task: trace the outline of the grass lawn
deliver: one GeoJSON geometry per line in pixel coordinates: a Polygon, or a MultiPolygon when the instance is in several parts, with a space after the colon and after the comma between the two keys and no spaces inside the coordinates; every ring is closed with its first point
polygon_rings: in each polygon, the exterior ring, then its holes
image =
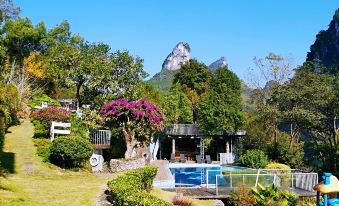
{"type": "Polygon", "coordinates": [[[68,206],[87,205],[95,205],[96,198],[104,189],[108,180],[113,177],[102,177],[96,176],[87,171],[73,172],[68,170],[64,170],[47,163],[43,163],[40,157],[36,155],[36,149],[33,144],[32,138],[34,126],[28,121],[24,121],[20,126],[11,127],[5,137],[5,141],[3,150],[0,154],[0,160],[2,163],[2,167],[6,168],[9,172],[5,177],[0,177],[0,205],[14,206],[19,205],[31,206],[48,205],[68,206]]]}

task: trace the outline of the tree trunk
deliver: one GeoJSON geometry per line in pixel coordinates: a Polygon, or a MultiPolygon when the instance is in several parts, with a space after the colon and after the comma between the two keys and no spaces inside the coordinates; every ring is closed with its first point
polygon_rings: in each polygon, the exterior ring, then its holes
{"type": "Polygon", "coordinates": [[[76,87],[76,96],[79,106],[81,106],[80,94],[80,90],[82,85],[82,83],[79,83],[76,87]]]}
{"type": "Polygon", "coordinates": [[[125,139],[126,147],[127,148],[125,154],[125,159],[130,159],[132,158],[132,154],[133,150],[137,143],[137,141],[135,139],[135,132],[133,130],[127,131],[125,127],[123,125],[122,130],[123,134],[125,139]]]}
{"type": "Polygon", "coordinates": [[[275,124],[273,128],[274,128],[274,143],[277,144],[278,142],[278,128],[275,124]]]}
{"type": "Polygon", "coordinates": [[[20,99],[24,93],[25,89],[25,80],[26,82],[25,75],[25,69],[23,65],[22,65],[20,70],[19,81],[20,79],[19,84],[19,89],[20,99]]]}
{"type": "Polygon", "coordinates": [[[10,74],[10,75],[8,79],[7,83],[10,84],[13,82],[14,74],[15,70],[16,60],[15,57],[12,63],[10,74]]]}
{"type": "Polygon", "coordinates": [[[131,159],[132,158],[132,154],[134,146],[130,143],[131,142],[126,141],[126,148],[127,148],[124,157],[125,155],[125,159],[131,159]]]}

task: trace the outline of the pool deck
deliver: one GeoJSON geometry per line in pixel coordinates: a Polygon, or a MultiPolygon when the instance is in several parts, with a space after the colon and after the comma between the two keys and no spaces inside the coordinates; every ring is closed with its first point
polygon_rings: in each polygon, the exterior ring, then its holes
{"type": "Polygon", "coordinates": [[[158,171],[156,176],[153,182],[153,185],[154,187],[163,188],[165,187],[170,188],[175,186],[175,182],[174,178],[171,173],[169,169],[169,162],[166,160],[157,160],[153,162],[152,161],[151,165],[158,167],[158,171]]]}
{"type": "MultiPolygon", "coordinates": [[[[211,189],[203,188],[171,188],[169,189],[164,189],[162,190],[173,192],[182,193],[185,195],[183,196],[188,196],[195,199],[225,199],[229,197],[231,192],[234,189],[226,188],[219,189],[219,195],[216,195],[216,193],[215,189],[209,188],[211,189]]],[[[298,189],[289,189],[289,191],[292,191],[300,197],[311,197],[316,196],[316,193],[314,192],[298,189]]]]}

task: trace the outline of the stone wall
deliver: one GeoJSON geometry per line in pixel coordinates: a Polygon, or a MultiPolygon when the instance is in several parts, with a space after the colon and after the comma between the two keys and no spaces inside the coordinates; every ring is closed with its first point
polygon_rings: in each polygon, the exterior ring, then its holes
{"type": "Polygon", "coordinates": [[[129,160],[115,159],[111,159],[109,164],[111,172],[118,172],[126,170],[131,170],[136,169],[142,167],[144,167],[146,164],[144,159],[129,160]]]}

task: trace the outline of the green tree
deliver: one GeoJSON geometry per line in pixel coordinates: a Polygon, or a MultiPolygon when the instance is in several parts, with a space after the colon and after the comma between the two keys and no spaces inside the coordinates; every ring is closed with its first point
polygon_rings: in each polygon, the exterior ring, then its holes
{"type": "Polygon", "coordinates": [[[207,91],[210,80],[212,76],[212,73],[208,67],[204,64],[198,62],[197,60],[193,59],[186,63],[180,68],[179,72],[174,75],[174,79],[173,84],[177,83],[181,85],[182,89],[190,100],[192,105],[193,115],[193,123],[197,122],[198,116],[198,105],[200,101],[201,96],[207,91]]]}
{"type": "Polygon", "coordinates": [[[198,118],[199,127],[202,131],[208,134],[218,133],[219,132],[234,133],[239,127],[243,125],[244,119],[242,111],[241,98],[241,83],[238,77],[232,72],[225,67],[217,69],[215,75],[211,78],[210,91],[202,97],[202,99],[199,105],[199,120],[198,118]]]}
{"type": "Polygon", "coordinates": [[[0,25],[4,20],[9,19],[13,19],[17,17],[20,11],[20,8],[14,5],[12,0],[0,0],[0,25]]]}
{"type": "Polygon", "coordinates": [[[143,60],[139,57],[134,57],[130,55],[128,51],[119,51],[119,50],[111,54],[110,59],[112,61],[113,65],[111,77],[111,81],[112,81],[116,84],[115,87],[111,88],[116,94],[116,96],[129,98],[130,99],[137,99],[138,93],[138,87],[143,80],[149,75],[143,70],[143,60]]]}
{"type": "Polygon", "coordinates": [[[2,36],[1,35],[1,40],[6,56],[5,61],[7,61],[10,66],[6,67],[5,65],[5,73],[4,77],[6,82],[9,84],[15,84],[18,88],[19,93],[21,97],[24,93],[26,89],[28,82],[27,78],[25,75],[24,59],[29,56],[32,51],[37,51],[41,49],[40,41],[46,36],[46,29],[43,22],[41,22],[35,26],[31,22],[28,18],[23,19],[19,17],[15,20],[7,19],[5,23],[1,28],[0,32],[2,36]]]}
{"type": "Polygon", "coordinates": [[[112,64],[109,60],[109,46],[104,44],[91,44],[84,42],[79,38],[74,40],[72,44],[63,41],[58,43],[56,46],[50,48],[48,59],[50,67],[48,73],[51,78],[57,79],[58,84],[69,88],[76,87],[76,97],[81,106],[82,103],[87,103],[102,92],[107,92],[110,83],[109,79],[112,68],[112,64]]]}
{"type": "Polygon", "coordinates": [[[273,53],[269,53],[266,57],[262,58],[254,57],[254,64],[256,65],[257,71],[249,75],[251,84],[255,88],[252,92],[250,101],[256,106],[255,114],[260,121],[271,131],[271,136],[275,145],[278,141],[279,131],[279,127],[278,127],[281,122],[281,116],[279,111],[277,107],[277,103],[271,100],[271,96],[274,89],[276,87],[283,84],[285,82],[291,77],[292,73],[292,64],[290,59],[281,56],[273,53]],[[260,75],[256,75],[258,72],[260,75]]]}
{"type": "Polygon", "coordinates": [[[174,84],[171,89],[169,93],[163,96],[161,106],[164,112],[167,119],[167,124],[179,124],[192,123],[193,119],[193,115],[191,102],[190,101],[187,97],[182,91],[181,86],[178,84],[174,84]]]}
{"type": "Polygon", "coordinates": [[[338,161],[337,155],[333,155],[334,154],[338,154],[338,136],[339,132],[337,119],[339,114],[338,105],[338,79],[332,76],[324,74],[318,74],[313,72],[316,65],[312,63],[305,63],[304,65],[297,69],[294,78],[289,82],[284,85],[277,87],[272,96],[273,101],[277,102],[279,111],[281,112],[283,124],[290,125],[290,133],[291,139],[290,148],[293,143],[292,139],[296,139],[298,141],[302,133],[306,132],[307,136],[312,137],[315,148],[311,148],[314,150],[319,151],[319,155],[312,155],[322,160],[320,167],[326,168],[328,170],[337,171],[338,161]],[[328,149],[322,149],[325,145],[328,149]],[[320,151],[327,151],[325,153],[321,153],[320,151]],[[332,154],[332,155],[327,155],[326,153],[332,154]]]}

